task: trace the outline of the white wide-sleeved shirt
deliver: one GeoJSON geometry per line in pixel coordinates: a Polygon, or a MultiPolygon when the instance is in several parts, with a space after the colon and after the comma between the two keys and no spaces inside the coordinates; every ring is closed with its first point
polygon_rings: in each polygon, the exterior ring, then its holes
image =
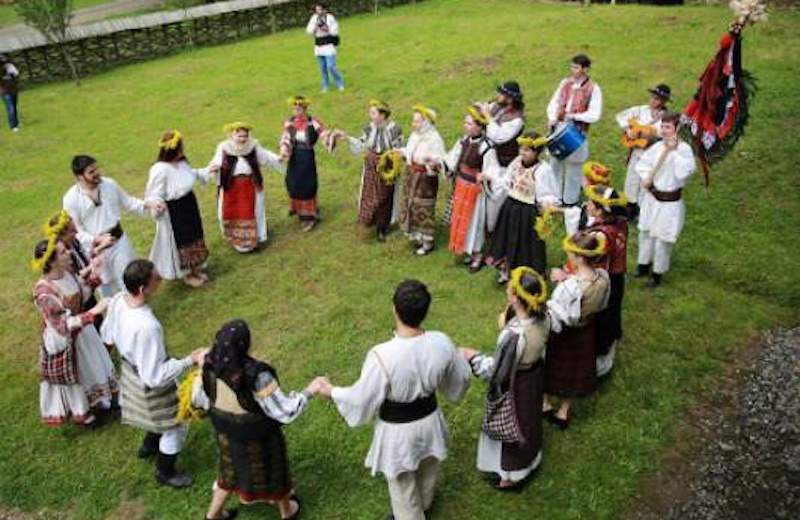
{"type": "Polygon", "coordinates": [[[78,184],[73,185],[63,197],[63,207],[69,214],[76,226],[79,240],[86,250],[91,250],[92,243],[96,237],[112,229],[119,223],[123,210],[145,216],[146,209],[142,200],[129,195],[112,179],[104,176],[98,188],[99,200],[97,204],[84,191],[78,184]]]}
{"type": "MultiPolygon", "coordinates": [[[[668,192],[683,188],[690,176],[694,173],[696,166],[693,150],[687,143],[680,141],[677,148],[667,154],[657,172],[653,172],[666,146],[663,141],[654,144],[646,150],[635,167],[642,181],[652,179],[654,188],[659,191],[668,192]]],[[[638,228],[649,233],[654,238],[671,243],[675,243],[683,227],[685,218],[685,206],[683,198],[676,201],[666,202],[657,201],[650,191],[645,190],[641,205],[638,228]]]]}
{"type": "MultiPolygon", "coordinates": [[[[384,401],[411,402],[439,391],[450,401],[460,401],[469,386],[471,371],[469,365],[458,352],[449,337],[440,332],[430,331],[415,337],[395,337],[389,341],[373,347],[367,355],[358,381],[350,387],[334,387],[332,393],[332,399],[341,415],[351,427],[368,424],[377,413],[384,401]]],[[[402,472],[415,471],[422,460],[432,456],[443,461],[446,457],[447,426],[441,410],[437,409],[434,413],[413,422],[398,424],[375,419],[373,440],[364,464],[372,470],[372,474],[382,473],[388,478],[393,478],[402,472]]]]}
{"type": "Polygon", "coordinates": [[[125,300],[125,292],[113,296],[101,328],[103,341],[107,344],[115,345],[121,356],[129,363],[135,367],[141,381],[150,388],[159,388],[173,381],[193,364],[190,356],[180,359],[170,358],[167,354],[162,326],[148,305],[133,308],[125,300]]]}
{"type": "MultiPolygon", "coordinates": [[[[594,83],[590,100],[587,111],[579,113],[572,113],[572,106],[575,96],[570,92],[565,111],[572,120],[591,124],[597,122],[602,115],[603,100],[601,87],[596,83],[594,83]]],[[[568,78],[564,78],[561,82],[551,98],[546,111],[549,123],[551,126],[557,122],[560,96],[560,92],[568,80],[568,78]]],[[[573,91],[577,90],[581,87],[577,84],[573,84],[573,91]]]]}

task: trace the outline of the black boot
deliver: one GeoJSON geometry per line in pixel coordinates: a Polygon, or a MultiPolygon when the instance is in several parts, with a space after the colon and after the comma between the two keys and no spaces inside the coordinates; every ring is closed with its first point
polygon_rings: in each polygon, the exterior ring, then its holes
{"type": "Polygon", "coordinates": [[[191,486],[192,482],[192,478],[187,474],[176,472],[175,463],[178,455],[168,455],[159,451],[156,461],[156,469],[155,473],[156,481],[163,485],[169,486],[175,488],[182,488],[191,486]]]}
{"type": "Polygon", "coordinates": [[[138,451],[138,457],[141,459],[146,459],[156,455],[159,451],[159,444],[161,435],[156,433],[147,432],[138,451]]]}
{"type": "Polygon", "coordinates": [[[382,243],[386,241],[386,236],[387,232],[386,228],[378,226],[377,231],[377,241],[382,243]]]}
{"type": "Polygon", "coordinates": [[[636,273],[634,276],[637,278],[645,277],[649,275],[650,273],[651,265],[649,264],[638,264],[636,273]]]}
{"type": "Polygon", "coordinates": [[[655,288],[659,286],[661,284],[662,280],[662,274],[654,273],[653,273],[650,280],[647,285],[648,288],[655,288]]]}

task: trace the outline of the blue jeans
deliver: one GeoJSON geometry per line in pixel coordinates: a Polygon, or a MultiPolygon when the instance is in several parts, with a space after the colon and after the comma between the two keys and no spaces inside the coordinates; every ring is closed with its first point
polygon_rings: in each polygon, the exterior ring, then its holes
{"type": "Polygon", "coordinates": [[[343,88],[344,84],[342,76],[337,67],[336,62],[336,55],[332,55],[328,56],[316,56],[322,78],[322,89],[327,90],[329,86],[329,81],[328,72],[332,75],[337,88],[343,88]]]}
{"type": "Polygon", "coordinates": [[[8,93],[3,95],[3,99],[5,106],[8,118],[8,122],[11,129],[15,129],[18,125],[17,106],[17,93],[12,94],[8,93]]]}

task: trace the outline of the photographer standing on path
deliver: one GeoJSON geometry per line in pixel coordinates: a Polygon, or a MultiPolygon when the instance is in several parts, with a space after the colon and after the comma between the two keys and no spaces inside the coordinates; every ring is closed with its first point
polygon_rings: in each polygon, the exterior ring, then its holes
{"type": "Polygon", "coordinates": [[[336,86],[339,91],[344,90],[344,82],[336,64],[336,47],[339,43],[339,32],[338,23],[333,15],[329,13],[323,4],[315,4],[314,13],[311,17],[306,29],[307,33],[314,36],[315,42],[314,52],[319,66],[322,79],[322,93],[328,92],[329,86],[329,71],[333,78],[336,86]]]}

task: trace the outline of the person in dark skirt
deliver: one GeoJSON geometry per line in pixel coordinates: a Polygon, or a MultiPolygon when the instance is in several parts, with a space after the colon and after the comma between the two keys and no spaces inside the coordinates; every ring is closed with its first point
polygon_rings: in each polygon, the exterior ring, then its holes
{"type": "Polygon", "coordinates": [[[596,336],[596,370],[598,378],[607,375],[613,367],[617,343],[622,337],[622,303],[624,295],[627,260],[628,220],[627,198],[609,186],[596,185],[584,187],[584,193],[587,199],[587,213],[592,222],[586,229],[591,232],[604,234],[607,246],[606,252],[595,265],[608,271],[610,282],[610,293],[607,307],[597,315],[596,336]]]}
{"type": "Polygon", "coordinates": [[[178,130],[164,132],[159,142],[159,151],[156,163],[151,167],[144,199],[166,204],[167,211],[158,216],[156,233],[151,251],[150,258],[163,278],[168,280],[182,278],[185,283],[192,287],[199,287],[209,280],[205,268],[209,253],[204,240],[204,232],[197,199],[193,191],[195,184],[199,181],[204,184],[208,183],[211,173],[208,169],[195,169],[191,167],[184,153],[183,137],[178,130]]]}
{"type": "Polygon", "coordinates": [[[569,426],[569,413],[573,399],[587,396],[594,392],[596,385],[595,358],[596,330],[596,315],[606,307],[609,295],[609,283],[608,274],[605,270],[593,267],[593,260],[605,254],[606,244],[604,235],[587,232],[580,232],[563,240],[563,246],[569,259],[564,269],[556,268],[551,271],[551,280],[559,283],[547,304],[552,334],[548,344],[545,368],[545,393],[543,411],[547,419],[563,429],[569,426]],[[560,407],[556,410],[553,403],[556,398],[560,399],[560,407]]]}
{"type": "Polygon", "coordinates": [[[476,376],[489,381],[488,399],[496,400],[506,392],[512,392],[514,404],[515,419],[520,429],[521,439],[517,442],[502,442],[493,438],[492,433],[482,430],[479,438],[477,466],[480,471],[494,474],[491,485],[501,490],[513,489],[522,484],[540,464],[542,457],[542,413],[544,374],[544,353],[549,331],[548,317],[545,311],[547,288],[544,278],[532,268],[523,266],[514,269],[507,291],[508,306],[500,316],[499,323],[501,329],[494,356],[482,354],[470,349],[462,348],[461,352],[469,362],[473,372],[476,376]]]}
{"type": "Polygon", "coordinates": [[[319,219],[318,198],[318,179],[314,147],[324,131],[324,126],[320,120],[308,114],[307,109],[311,102],[308,98],[299,95],[289,99],[289,103],[295,113],[284,122],[283,132],[280,143],[281,156],[288,160],[286,179],[286,185],[290,200],[290,215],[297,215],[302,223],[302,228],[304,232],[312,231],[319,219]]]}
{"type": "Polygon", "coordinates": [[[249,356],[251,340],[249,327],[243,320],[235,320],[226,324],[217,332],[213,347],[204,360],[201,377],[195,378],[192,395],[193,407],[207,410],[215,430],[219,451],[219,473],[206,519],[230,519],[237,515],[236,510],[223,510],[225,503],[232,493],[236,493],[244,505],[260,502],[277,505],[282,519],[297,518],[300,509],[299,502],[294,493],[294,484],[290,476],[286,446],[281,426],[296,420],[304,411],[315,390],[313,383],[302,392],[284,393],[280,388],[277,374],[274,368],[249,356]]]}
{"type": "Polygon", "coordinates": [[[510,271],[519,266],[528,266],[543,274],[546,267],[546,254],[545,243],[538,235],[533,225],[543,206],[557,204],[559,200],[559,188],[557,180],[549,164],[539,160],[547,140],[535,132],[528,132],[517,140],[520,148],[519,156],[509,164],[506,178],[509,184],[508,195],[500,210],[498,220],[488,248],[487,263],[496,267],[500,272],[498,283],[503,284],[508,281],[510,271]]]}

